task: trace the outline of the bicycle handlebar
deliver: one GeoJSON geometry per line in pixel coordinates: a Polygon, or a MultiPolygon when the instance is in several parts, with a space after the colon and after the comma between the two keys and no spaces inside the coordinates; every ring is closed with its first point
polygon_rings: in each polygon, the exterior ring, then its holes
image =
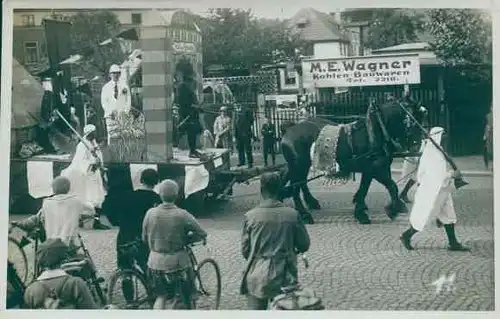
{"type": "Polygon", "coordinates": [[[206,239],[203,239],[203,240],[191,243],[190,243],[186,246],[190,247],[199,246],[201,245],[206,246],[207,242],[206,243],[206,239]]]}

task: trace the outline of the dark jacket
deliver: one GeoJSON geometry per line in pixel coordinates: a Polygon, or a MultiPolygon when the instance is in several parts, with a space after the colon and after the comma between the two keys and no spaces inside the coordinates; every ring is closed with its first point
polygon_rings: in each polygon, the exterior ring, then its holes
{"type": "Polygon", "coordinates": [[[192,106],[197,105],[197,100],[195,92],[190,87],[187,83],[181,83],[178,89],[177,94],[177,102],[179,106],[179,113],[181,121],[187,117],[187,116],[191,116],[189,121],[193,121],[199,119],[199,113],[198,109],[192,106]]]}
{"type": "Polygon", "coordinates": [[[151,190],[138,189],[132,193],[130,197],[127,199],[129,203],[127,209],[120,214],[119,221],[119,228],[120,228],[117,239],[117,243],[125,243],[142,238],[142,224],[148,210],[161,204],[161,200],[158,194],[151,190]]]}
{"type": "Polygon", "coordinates": [[[47,278],[41,279],[40,277],[27,287],[24,297],[25,306],[29,309],[42,309],[45,299],[50,296],[50,289],[55,290],[59,299],[65,304],[67,309],[97,309],[98,307],[94,300],[88,287],[84,280],[78,277],[74,277],[66,274],[61,270],[59,270],[60,274],[56,276],[47,276],[47,278]]]}
{"type": "Polygon", "coordinates": [[[307,231],[297,211],[284,205],[281,201],[265,200],[260,205],[246,213],[244,219],[241,248],[243,257],[248,261],[241,284],[240,294],[249,294],[261,299],[270,299],[279,294],[282,286],[297,282],[298,273],[297,266],[297,253],[302,253],[308,250],[310,245],[310,239],[307,231]]]}
{"type": "Polygon", "coordinates": [[[252,126],[254,122],[254,118],[252,110],[247,108],[242,108],[239,112],[237,111],[234,112],[233,129],[233,134],[236,138],[241,137],[250,137],[253,135],[252,130],[252,126]]]}
{"type": "Polygon", "coordinates": [[[52,119],[52,115],[54,110],[56,109],[54,93],[46,90],[43,95],[42,100],[41,106],[40,121],[40,126],[45,127],[49,125],[52,119]]]}
{"type": "Polygon", "coordinates": [[[262,125],[261,130],[262,135],[265,141],[270,141],[274,140],[275,136],[275,128],[273,124],[269,123],[266,123],[262,125]]]}

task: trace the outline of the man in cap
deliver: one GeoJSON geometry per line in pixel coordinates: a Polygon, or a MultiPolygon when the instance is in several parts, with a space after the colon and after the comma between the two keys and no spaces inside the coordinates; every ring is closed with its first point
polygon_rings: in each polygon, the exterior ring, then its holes
{"type": "MultiPolygon", "coordinates": [[[[419,185],[415,195],[415,202],[410,213],[410,222],[411,226],[401,235],[400,239],[407,250],[413,250],[411,243],[412,237],[418,232],[423,230],[431,218],[435,216],[438,227],[444,226],[445,231],[448,238],[448,249],[452,251],[469,251],[469,249],[460,244],[457,239],[455,233],[455,226],[457,219],[454,207],[451,193],[454,186],[454,178],[457,177],[457,171],[450,169],[446,160],[440,150],[432,143],[426,139],[418,169],[417,178],[419,185]]],[[[440,127],[435,127],[430,130],[430,135],[436,143],[440,144],[444,130],[440,127]]]]}
{"type": "Polygon", "coordinates": [[[25,292],[24,297],[25,304],[28,309],[98,309],[87,284],[82,278],[70,275],[63,270],[61,266],[67,255],[68,251],[68,247],[64,242],[59,239],[49,239],[40,245],[37,252],[38,265],[44,270],[33,283],[28,286],[25,292]],[[58,301],[58,306],[53,305],[58,301]],[[59,300],[52,299],[56,297],[59,300]]]}
{"type": "Polygon", "coordinates": [[[116,119],[120,114],[129,112],[131,108],[131,95],[129,87],[124,81],[120,81],[121,71],[120,67],[114,63],[110,68],[109,72],[111,80],[103,86],[101,93],[101,104],[104,111],[104,116],[106,123],[108,139],[107,140],[109,145],[111,138],[117,135],[114,131],[118,128],[117,127],[116,119]]]}
{"type": "Polygon", "coordinates": [[[260,205],[245,214],[243,227],[241,248],[243,257],[247,262],[240,289],[240,293],[248,296],[248,310],[267,310],[269,301],[281,293],[282,287],[296,283],[298,278],[297,261],[297,253],[304,253],[309,249],[310,239],[307,231],[298,212],[294,209],[286,206],[279,200],[282,183],[279,173],[262,173],[261,180],[261,190],[262,200],[260,205]]]}
{"type": "Polygon", "coordinates": [[[175,181],[169,180],[164,180],[159,186],[159,194],[163,204],[149,210],[146,214],[143,223],[142,239],[146,243],[150,250],[148,261],[148,267],[151,273],[151,279],[157,298],[154,305],[154,309],[165,309],[167,301],[175,296],[176,283],[166,281],[166,274],[182,271],[186,271],[188,278],[188,287],[184,287],[183,305],[189,309],[191,306],[193,287],[193,271],[189,256],[185,248],[188,244],[206,240],[207,234],[192,215],[186,211],[177,207],[174,202],[178,199],[179,186],[175,181]]]}
{"type": "Polygon", "coordinates": [[[215,147],[218,148],[220,147],[225,148],[229,148],[230,135],[231,125],[231,119],[227,113],[227,107],[223,106],[220,110],[220,115],[215,119],[214,126],[213,130],[215,135],[215,147]]]}
{"type": "Polygon", "coordinates": [[[34,229],[42,225],[47,239],[59,239],[67,245],[74,245],[78,234],[79,222],[82,217],[93,218],[95,214],[94,208],[74,195],[70,195],[71,183],[69,179],[65,177],[59,176],[53,180],[52,184],[53,196],[44,199],[41,210],[37,214],[19,222],[12,222],[13,225],[29,231],[34,229]]]}
{"type": "MultiPolygon", "coordinates": [[[[103,156],[95,136],[96,127],[90,123],[83,128],[83,140],[78,143],[74,156],[70,165],[61,172],[61,176],[67,177],[71,182],[72,186],[70,194],[74,195],[84,202],[88,203],[99,211],[105,198],[106,192],[104,188],[102,176],[103,160],[103,156]]],[[[100,228],[105,228],[97,219],[93,227],[100,228]]]]}

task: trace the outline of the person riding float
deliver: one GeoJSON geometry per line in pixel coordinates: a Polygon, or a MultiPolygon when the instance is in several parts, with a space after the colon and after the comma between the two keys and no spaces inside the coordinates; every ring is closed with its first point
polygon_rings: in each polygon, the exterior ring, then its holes
{"type": "Polygon", "coordinates": [[[182,78],[183,81],[179,84],[177,96],[177,102],[179,106],[180,123],[177,129],[179,133],[178,138],[185,134],[187,135],[187,139],[189,150],[189,158],[199,158],[201,154],[196,150],[197,138],[202,131],[202,126],[200,122],[200,109],[198,106],[198,100],[193,87],[193,79],[187,75],[183,75],[182,78]]]}

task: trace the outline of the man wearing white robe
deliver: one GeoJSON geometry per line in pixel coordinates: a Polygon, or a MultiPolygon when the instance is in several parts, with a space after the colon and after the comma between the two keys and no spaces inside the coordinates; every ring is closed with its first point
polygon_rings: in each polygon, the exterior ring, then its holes
{"type": "MultiPolygon", "coordinates": [[[[437,218],[438,227],[444,226],[448,239],[449,244],[448,249],[452,251],[469,251],[469,249],[460,244],[457,239],[455,233],[455,224],[457,221],[451,193],[454,187],[454,179],[456,176],[456,172],[449,168],[446,160],[440,150],[434,146],[432,142],[426,140],[417,174],[417,181],[419,185],[415,195],[415,201],[410,214],[410,228],[403,233],[400,238],[404,246],[409,250],[413,250],[411,243],[411,239],[414,234],[423,230],[430,220],[437,218]]],[[[430,135],[437,144],[441,143],[442,135],[444,131],[442,127],[435,127],[431,129],[430,135]]]]}
{"type": "MultiPolygon", "coordinates": [[[[96,127],[91,124],[84,126],[83,134],[83,140],[78,143],[74,156],[70,165],[61,172],[61,176],[67,177],[70,181],[72,186],[69,195],[74,195],[82,201],[91,205],[95,208],[98,213],[104,200],[106,193],[103,183],[101,172],[99,168],[103,161],[103,157],[95,138],[96,127]]],[[[102,226],[97,220],[93,227],[101,228],[102,226]]]]}
{"type": "Polygon", "coordinates": [[[103,86],[101,93],[101,104],[104,111],[104,117],[106,122],[107,132],[107,140],[109,145],[111,139],[117,134],[113,132],[116,128],[116,117],[121,113],[128,113],[131,108],[131,94],[128,86],[124,80],[120,80],[121,70],[119,66],[114,63],[110,68],[109,72],[111,80],[103,86]]]}

